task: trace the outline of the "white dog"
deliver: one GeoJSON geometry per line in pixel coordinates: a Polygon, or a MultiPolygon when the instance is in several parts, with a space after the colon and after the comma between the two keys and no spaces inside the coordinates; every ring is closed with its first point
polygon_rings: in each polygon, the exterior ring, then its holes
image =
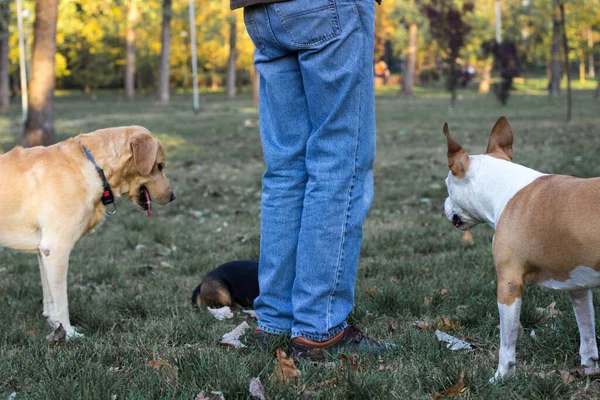
{"type": "Polygon", "coordinates": [[[489,223],[496,231],[493,243],[493,254],[497,275],[497,296],[500,318],[501,339],[498,368],[491,381],[504,379],[514,373],[516,361],[516,348],[523,283],[533,283],[550,288],[569,291],[580,332],[580,349],[581,365],[595,368],[598,359],[591,288],[600,287],[600,178],[584,179],[561,175],[548,175],[511,162],[513,155],[513,134],[506,118],[501,116],[493,128],[485,155],[470,156],[450,135],[447,124],[443,127],[447,138],[449,175],[446,180],[449,196],[445,202],[445,214],[454,226],[461,230],[467,230],[480,223],[489,223]]]}

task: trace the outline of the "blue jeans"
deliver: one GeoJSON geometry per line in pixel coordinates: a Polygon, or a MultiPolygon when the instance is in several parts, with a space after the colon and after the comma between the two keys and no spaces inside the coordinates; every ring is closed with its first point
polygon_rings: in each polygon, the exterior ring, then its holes
{"type": "Polygon", "coordinates": [[[260,329],[273,334],[291,333],[292,337],[323,341],[333,337],[347,326],[346,319],[354,305],[354,288],[362,236],[362,227],[373,198],[373,166],[375,155],[375,127],[373,82],[374,0],[296,0],[246,8],[244,18],[248,32],[256,47],[255,64],[260,74],[260,127],[266,170],[263,177],[259,274],[260,296],[254,301],[260,329]]]}

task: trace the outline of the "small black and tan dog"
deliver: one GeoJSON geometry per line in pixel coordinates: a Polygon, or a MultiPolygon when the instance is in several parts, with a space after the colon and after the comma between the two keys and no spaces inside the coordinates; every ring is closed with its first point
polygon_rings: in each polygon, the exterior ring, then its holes
{"type": "Polygon", "coordinates": [[[252,307],[254,300],[259,296],[258,275],[258,261],[242,260],[227,263],[219,266],[207,274],[193,292],[192,297],[192,305],[200,307],[215,307],[232,306],[236,304],[245,307],[252,307]]]}

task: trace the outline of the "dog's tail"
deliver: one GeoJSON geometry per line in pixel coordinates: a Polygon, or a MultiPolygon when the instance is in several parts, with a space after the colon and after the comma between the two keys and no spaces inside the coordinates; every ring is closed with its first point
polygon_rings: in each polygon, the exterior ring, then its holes
{"type": "Polygon", "coordinates": [[[209,276],[203,279],[203,281],[194,289],[192,296],[192,305],[199,307],[213,307],[217,306],[222,307],[227,306],[231,306],[233,302],[231,294],[225,282],[221,280],[209,276]]]}

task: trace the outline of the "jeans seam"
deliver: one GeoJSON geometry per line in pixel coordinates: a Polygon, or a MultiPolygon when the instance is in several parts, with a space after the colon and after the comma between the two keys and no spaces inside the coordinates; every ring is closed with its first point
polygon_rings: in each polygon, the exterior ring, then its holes
{"type": "Polygon", "coordinates": [[[273,328],[259,322],[257,328],[258,326],[258,329],[263,331],[269,334],[278,335],[280,335],[289,334],[289,330],[285,330],[277,328],[273,328]]]}
{"type": "MultiPolygon", "coordinates": [[[[357,173],[358,155],[358,151],[360,139],[360,124],[361,123],[357,123],[355,147],[355,152],[353,168],[353,174],[350,183],[347,196],[348,198],[345,213],[345,217],[341,234],[341,243],[338,252],[339,252],[336,269],[336,274],[333,286],[328,298],[326,330],[329,331],[331,323],[331,305],[333,297],[338,285],[340,276],[343,268],[342,267],[344,256],[344,249],[345,241],[350,214],[350,210],[352,202],[352,196],[354,189],[357,173]]],[[[362,89],[359,93],[359,109],[358,118],[360,122],[360,107],[362,99],[362,89]]],[[[360,85],[362,79],[359,82],[360,85]]]]}
{"type": "Polygon", "coordinates": [[[310,340],[319,342],[328,340],[342,331],[349,325],[345,322],[340,325],[336,327],[336,329],[332,331],[325,334],[316,334],[306,333],[301,331],[297,331],[293,330],[291,335],[292,339],[297,337],[301,337],[310,340]]]}
{"type": "Polygon", "coordinates": [[[301,11],[282,17],[282,19],[291,19],[295,17],[304,15],[323,10],[332,7],[331,2],[331,0],[329,5],[319,7],[312,9],[301,11]]]}
{"type": "Polygon", "coordinates": [[[255,45],[258,51],[261,52],[264,50],[265,46],[258,32],[258,28],[256,24],[255,15],[255,10],[248,10],[248,12],[251,12],[251,16],[250,15],[249,19],[251,18],[251,23],[246,25],[248,29],[248,25],[252,25],[254,30],[254,33],[256,37],[259,44],[257,47],[255,43],[255,45]]]}
{"type": "MultiPolygon", "coordinates": [[[[272,26],[270,20],[268,9],[266,4],[263,4],[263,6],[265,14],[266,22],[268,26],[269,33],[270,33],[274,41],[281,49],[286,50],[277,39],[273,31],[272,26]]],[[[276,8],[275,9],[276,13],[279,15],[276,8]]]]}

